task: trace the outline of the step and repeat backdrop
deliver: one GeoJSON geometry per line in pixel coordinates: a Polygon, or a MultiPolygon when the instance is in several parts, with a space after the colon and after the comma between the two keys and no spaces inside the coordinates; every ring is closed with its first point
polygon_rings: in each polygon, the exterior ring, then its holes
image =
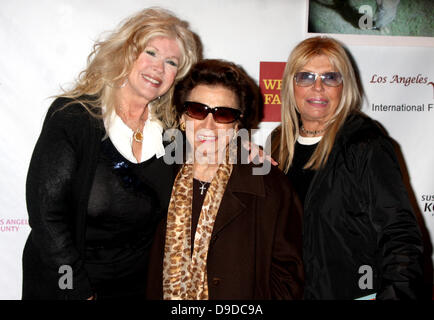
{"type": "Polygon", "coordinates": [[[427,273],[432,274],[432,243],[434,239],[434,32],[433,0],[403,0],[399,1],[351,0],[344,3],[331,0],[183,0],[162,0],[158,1],[142,0],[107,1],[103,0],[3,0],[0,5],[0,38],[2,42],[2,52],[0,62],[0,271],[0,299],[20,299],[22,282],[21,269],[22,250],[30,230],[25,201],[25,181],[30,158],[52,96],[60,93],[62,88],[68,88],[84,67],[94,41],[103,37],[105,32],[112,30],[126,17],[146,7],[159,6],[170,10],[189,23],[202,41],[204,58],[220,58],[236,62],[242,66],[261,88],[264,100],[264,118],[254,136],[255,142],[263,146],[268,135],[280,123],[280,93],[281,77],[288,55],[297,43],[308,37],[324,34],[337,38],[343,42],[352,54],[365,93],[364,112],[381,123],[396,143],[404,175],[419,223],[425,239],[427,273]]]}

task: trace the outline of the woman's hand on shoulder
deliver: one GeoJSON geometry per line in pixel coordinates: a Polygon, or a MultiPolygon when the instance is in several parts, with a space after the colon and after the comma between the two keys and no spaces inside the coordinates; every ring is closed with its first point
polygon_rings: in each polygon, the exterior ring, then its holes
{"type": "Polygon", "coordinates": [[[245,141],[247,142],[243,142],[243,147],[249,151],[250,152],[248,158],[249,163],[253,162],[253,159],[258,158],[259,162],[260,163],[264,163],[266,160],[270,162],[273,166],[277,166],[278,164],[270,155],[265,153],[263,149],[259,146],[250,141],[245,141]]]}

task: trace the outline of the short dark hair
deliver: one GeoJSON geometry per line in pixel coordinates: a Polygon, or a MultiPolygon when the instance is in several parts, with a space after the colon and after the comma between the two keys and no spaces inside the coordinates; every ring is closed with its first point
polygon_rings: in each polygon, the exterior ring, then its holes
{"type": "Polygon", "coordinates": [[[242,67],[231,62],[218,59],[204,59],[194,65],[185,77],[179,82],[175,86],[173,102],[176,110],[178,121],[184,112],[184,103],[192,90],[199,85],[220,85],[232,91],[237,97],[240,109],[243,115],[238,122],[240,128],[245,128],[249,130],[257,125],[258,111],[260,98],[258,86],[255,83],[247,74],[242,67]]]}

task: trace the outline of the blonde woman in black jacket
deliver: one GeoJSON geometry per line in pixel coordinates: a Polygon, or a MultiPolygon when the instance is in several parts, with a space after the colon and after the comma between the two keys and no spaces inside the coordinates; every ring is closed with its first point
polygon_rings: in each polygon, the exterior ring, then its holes
{"type": "Polygon", "coordinates": [[[352,65],[343,47],[332,38],[316,37],[302,41],[291,53],[283,76],[282,89],[282,123],[273,136],[273,155],[295,187],[304,205],[303,230],[303,261],[305,268],[305,299],[355,299],[362,298],[391,299],[418,299],[422,273],[422,244],[421,235],[402,178],[399,165],[391,141],[372,120],[360,113],[361,97],[352,65]]]}
{"type": "Polygon", "coordinates": [[[162,160],[165,150],[162,139],[163,130],[174,125],[176,113],[171,108],[173,85],[182,78],[196,61],[199,53],[196,38],[186,23],[165,10],[152,7],[139,12],[128,19],[103,41],[98,42],[90,56],[88,65],[73,88],[56,99],[48,112],[31,160],[27,178],[26,195],[31,231],[23,253],[23,299],[142,299],[146,288],[146,273],[149,249],[156,226],[166,212],[174,176],[173,169],[162,160]]]}

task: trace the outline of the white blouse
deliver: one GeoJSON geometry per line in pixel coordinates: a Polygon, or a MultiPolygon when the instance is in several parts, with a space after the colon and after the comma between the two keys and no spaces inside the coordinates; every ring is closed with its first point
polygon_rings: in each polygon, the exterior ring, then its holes
{"type": "MultiPolygon", "coordinates": [[[[109,121],[104,121],[105,128],[108,136],[118,151],[128,160],[133,163],[138,163],[137,159],[133,156],[132,147],[133,137],[134,131],[127,126],[114,110],[108,120],[109,121]]],[[[163,130],[162,126],[156,121],[152,120],[150,113],[145,123],[142,134],[143,136],[141,162],[148,160],[155,155],[158,158],[162,157],[165,153],[162,136],[163,130]]]]}

